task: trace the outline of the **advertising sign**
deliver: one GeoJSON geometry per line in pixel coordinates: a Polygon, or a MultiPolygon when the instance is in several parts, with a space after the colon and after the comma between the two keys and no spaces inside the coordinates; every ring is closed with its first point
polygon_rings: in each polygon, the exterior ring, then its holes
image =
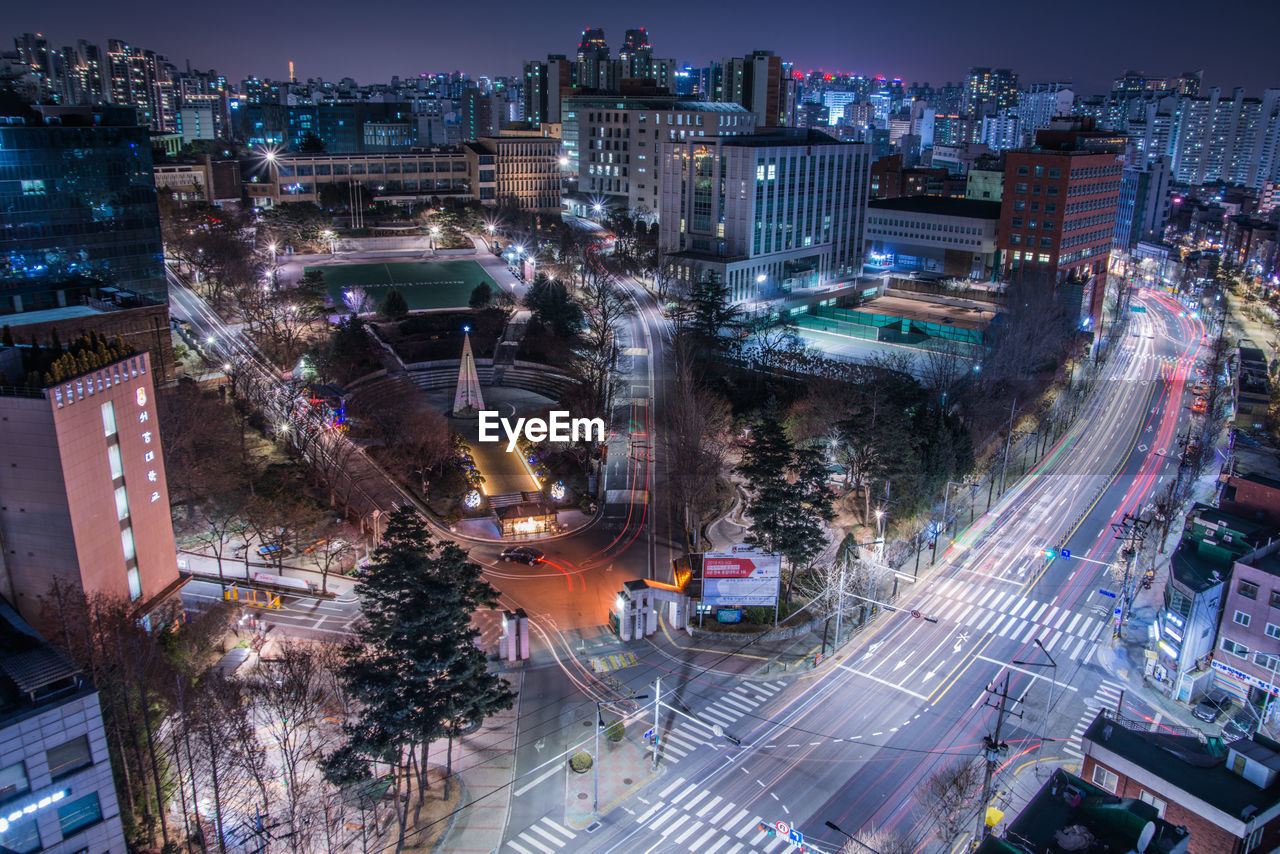
{"type": "Polygon", "coordinates": [[[730,607],[757,606],[774,606],[777,601],[780,578],[780,556],[763,552],[740,544],[725,552],[706,553],[703,558],[703,604],[730,607]]]}

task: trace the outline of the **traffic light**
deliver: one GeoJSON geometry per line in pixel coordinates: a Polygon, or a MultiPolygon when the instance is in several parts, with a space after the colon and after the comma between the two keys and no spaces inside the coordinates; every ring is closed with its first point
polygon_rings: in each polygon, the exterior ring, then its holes
{"type": "Polygon", "coordinates": [[[1052,549],[1044,549],[1044,556],[1046,560],[1050,560],[1054,559],[1055,555],[1055,551],[1052,549]]]}
{"type": "Polygon", "coordinates": [[[763,821],[761,821],[758,826],[758,831],[765,833],[770,837],[776,836],[776,830],[773,825],[763,821]]]}

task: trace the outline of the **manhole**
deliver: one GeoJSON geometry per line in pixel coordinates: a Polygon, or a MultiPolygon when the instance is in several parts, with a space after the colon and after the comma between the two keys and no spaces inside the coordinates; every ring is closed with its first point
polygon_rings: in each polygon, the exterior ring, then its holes
{"type": "Polygon", "coordinates": [[[601,826],[601,822],[594,822],[583,829],[587,833],[592,833],[597,830],[601,826]]]}
{"type": "Polygon", "coordinates": [[[583,726],[587,727],[591,726],[592,721],[591,723],[590,719],[582,722],[583,726]]]}
{"type": "Polygon", "coordinates": [[[587,799],[588,795],[584,792],[585,793],[579,793],[577,797],[578,797],[579,800],[583,800],[587,799]]]}
{"type": "Polygon", "coordinates": [[[624,785],[631,785],[633,782],[632,778],[624,778],[623,781],[624,785]]]}

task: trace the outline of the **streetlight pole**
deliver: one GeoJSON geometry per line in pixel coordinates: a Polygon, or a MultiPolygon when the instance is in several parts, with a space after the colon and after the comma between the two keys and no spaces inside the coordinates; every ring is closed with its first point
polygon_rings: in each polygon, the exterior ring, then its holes
{"type": "Polygon", "coordinates": [[[1049,659],[1049,664],[1018,660],[1013,661],[1013,665],[1041,667],[1050,667],[1052,670],[1047,697],[1044,717],[1042,721],[1042,733],[1039,745],[1037,750],[1038,758],[1042,758],[1043,746],[1047,736],[1047,720],[1052,706],[1053,690],[1056,680],[1056,661],[1042,643],[1038,636],[1032,640],[1049,659]]]}

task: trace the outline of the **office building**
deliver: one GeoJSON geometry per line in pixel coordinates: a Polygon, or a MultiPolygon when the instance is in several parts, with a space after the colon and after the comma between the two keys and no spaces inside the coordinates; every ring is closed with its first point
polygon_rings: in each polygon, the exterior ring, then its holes
{"type": "Polygon", "coordinates": [[[659,246],[677,266],[677,278],[686,288],[700,280],[713,279],[727,284],[734,302],[766,300],[791,291],[821,289],[861,274],[870,152],[865,144],[841,143],[816,130],[778,129],[747,136],[724,136],[667,140],[660,149],[660,189],[659,246]]]}
{"type": "Polygon", "coordinates": [[[578,176],[577,190],[567,198],[571,212],[598,216],[595,205],[652,220],[659,206],[658,147],[660,143],[753,133],[756,116],[738,104],[685,101],[673,97],[597,96],[571,97],[565,105],[562,138],[564,152],[569,161],[567,171],[578,176]]]}
{"type": "Polygon", "coordinates": [[[1114,251],[1131,251],[1141,242],[1161,242],[1169,214],[1172,174],[1170,158],[1163,156],[1147,159],[1139,155],[1134,163],[1126,165],[1123,170],[1117,207],[1116,231],[1113,240],[1114,251]]]}
{"type": "MultiPolygon", "coordinates": [[[[417,145],[418,118],[408,102],[334,102],[311,105],[248,104],[233,111],[234,136],[252,147],[282,148],[297,151],[310,136],[318,138],[328,153],[343,154],[406,151],[417,145]]],[[[472,113],[476,122],[485,118],[472,113]]]]}
{"type": "Polygon", "coordinates": [[[561,169],[559,165],[559,139],[508,132],[496,137],[486,137],[465,145],[464,149],[468,162],[468,172],[472,179],[472,196],[485,204],[525,211],[554,212],[561,209],[561,169]]]}
{"type": "Polygon", "coordinates": [[[388,203],[410,204],[438,197],[473,198],[472,176],[468,174],[467,156],[461,148],[441,148],[407,153],[369,154],[296,154],[281,156],[268,163],[265,180],[245,185],[253,203],[257,207],[268,207],[281,202],[312,202],[328,207],[348,204],[350,183],[361,185],[372,197],[388,203]]]}
{"type": "Polygon", "coordinates": [[[1055,121],[1050,128],[1037,132],[1037,147],[1007,151],[999,239],[1005,279],[1013,283],[1026,282],[1052,285],[1056,298],[1087,328],[1101,316],[1107,267],[1114,232],[1123,161],[1122,148],[1112,136],[1096,132],[1088,121],[1055,121]]]}
{"type": "Polygon", "coordinates": [[[101,298],[103,288],[122,289],[153,303],[167,305],[167,291],[148,128],[137,126],[133,109],[103,108],[50,108],[48,121],[35,114],[9,117],[0,127],[0,207],[6,213],[5,228],[0,233],[0,316],[78,306],[84,298],[101,298]]]}
{"type": "Polygon", "coordinates": [[[1187,854],[1240,854],[1274,850],[1280,842],[1280,789],[1276,779],[1280,771],[1280,744],[1260,736],[1224,744],[1220,738],[1209,739],[1193,729],[1160,727],[1153,732],[1149,722],[1106,710],[1099,712],[1081,738],[1084,757],[1081,777],[1102,789],[1120,797],[1140,799],[1155,808],[1160,819],[1189,833],[1187,854]]]}
{"type": "Polygon", "coordinates": [[[962,278],[985,280],[993,279],[997,229],[1000,216],[1000,202],[924,196],[890,199],[873,199],[868,203],[865,232],[867,257],[878,268],[906,272],[926,272],[962,278]]]}
{"type": "Polygon", "coordinates": [[[71,659],[45,641],[7,602],[0,600],[0,833],[0,850],[7,852],[42,852],[66,854],[126,851],[107,740],[97,691],[71,659]]]}
{"type": "Polygon", "coordinates": [[[149,355],[131,353],[131,349],[79,338],[58,359],[51,350],[20,347],[0,349],[7,383],[0,398],[6,441],[0,444],[0,539],[5,545],[3,573],[4,594],[26,619],[40,626],[42,602],[55,578],[91,594],[99,594],[132,604],[136,617],[144,619],[180,588],[180,584],[149,355]]]}

